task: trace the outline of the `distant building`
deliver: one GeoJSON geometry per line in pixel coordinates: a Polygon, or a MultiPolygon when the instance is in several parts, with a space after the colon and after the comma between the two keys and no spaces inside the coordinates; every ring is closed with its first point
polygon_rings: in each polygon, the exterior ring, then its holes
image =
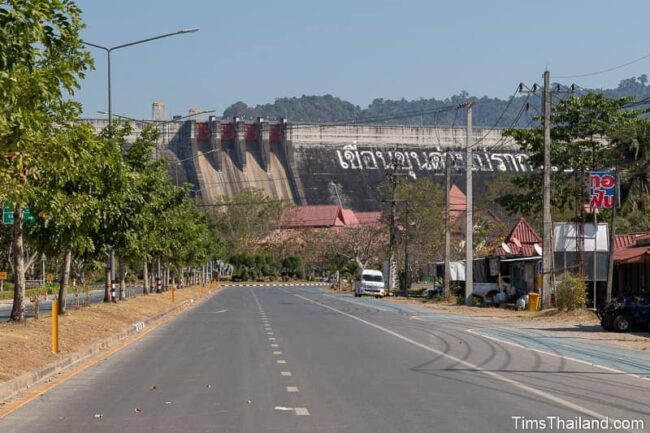
{"type": "Polygon", "coordinates": [[[157,121],[165,121],[166,115],[166,108],[164,103],[162,102],[153,102],[152,105],[152,120],[157,121]]]}
{"type": "Polygon", "coordinates": [[[378,223],[381,218],[381,212],[355,212],[349,209],[345,209],[338,205],[306,205],[286,209],[283,213],[280,219],[279,225],[281,229],[318,228],[325,228],[344,227],[378,223]]]}

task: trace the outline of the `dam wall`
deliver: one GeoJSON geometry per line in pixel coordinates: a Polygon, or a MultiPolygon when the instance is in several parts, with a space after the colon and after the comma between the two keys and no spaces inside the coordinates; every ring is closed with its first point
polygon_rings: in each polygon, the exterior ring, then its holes
{"type": "MultiPolygon", "coordinates": [[[[277,122],[268,122],[260,118],[253,122],[245,122],[237,118],[226,120],[211,118],[208,122],[186,121],[150,121],[134,122],[132,140],[147,123],[153,123],[162,132],[154,157],[169,160],[168,172],[178,185],[188,182],[192,184],[192,193],[204,204],[209,205],[237,194],[245,188],[262,189],[266,195],[298,204],[329,204],[341,202],[344,207],[360,211],[380,210],[382,201],[376,188],[394,168],[406,179],[430,178],[439,183],[444,183],[446,153],[450,154],[455,181],[464,189],[465,153],[465,129],[403,126],[310,124],[292,123],[284,119],[277,122]]],[[[480,191],[488,178],[499,172],[524,173],[533,171],[527,155],[509,138],[504,137],[501,130],[475,128],[473,132],[473,153],[475,186],[480,191]]],[[[88,119],[97,129],[105,126],[106,120],[88,119]]]]}

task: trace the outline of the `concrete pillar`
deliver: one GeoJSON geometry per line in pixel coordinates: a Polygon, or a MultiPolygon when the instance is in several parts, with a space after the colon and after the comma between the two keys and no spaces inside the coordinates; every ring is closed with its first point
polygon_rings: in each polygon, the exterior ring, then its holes
{"type": "Polygon", "coordinates": [[[236,154],[237,154],[242,172],[246,172],[246,127],[245,122],[241,121],[238,117],[233,118],[233,123],[235,130],[234,142],[235,144],[236,154]]]}
{"type": "Polygon", "coordinates": [[[221,172],[223,168],[222,157],[223,159],[222,151],[221,129],[219,121],[215,120],[211,120],[210,125],[210,137],[211,151],[213,149],[212,158],[215,163],[217,171],[221,172]]]}
{"type": "Polygon", "coordinates": [[[258,142],[261,154],[262,161],[264,170],[269,174],[271,173],[270,141],[270,134],[268,122],[266,122],[260,117],[257,118],[258,138],[258,142]]]}

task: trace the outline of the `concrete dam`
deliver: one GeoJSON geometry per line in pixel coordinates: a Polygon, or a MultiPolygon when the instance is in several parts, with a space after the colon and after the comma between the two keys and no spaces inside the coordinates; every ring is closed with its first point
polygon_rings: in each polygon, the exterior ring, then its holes
{"type": "MultiPolygon", "coordinates": [[[[269,196],[299,204],[335,204],[340,199],[344,207],[359,211],[373,211],[381,209],[381,200],[377,188],[392,168],[392,160],[397,160],[403,177],[414,179],[428,177],[439,183],[444,183],[446,153],[451,154],[453,176],[464,190],[465,150],[465,129],[403,126],[299,124],[284,120],[272,123],[259,118],[254,122],[245,122],[237,118],[228,121],[211,118],[207,123],[193,120],[177,121],[151,121],[133,122],[133,139],[147,123],[155,123],[162,134],[155,155],[169,159],[169,175],[180,185],[185,182],[193,183],[192,192],[202,204],[216,203],[236,194],[245,188],[259,188],[269,196]]],[[[473,151],[475,187],[479,192],[488,178],[499,172],[522,173],[534,170],[527,155],[509,138],[503,137],[500,130],[475,128],[473,132],[475,146],[473,151]]],[[[106,120],[89,120],[97,129],[106,126],[106,120]]]]}

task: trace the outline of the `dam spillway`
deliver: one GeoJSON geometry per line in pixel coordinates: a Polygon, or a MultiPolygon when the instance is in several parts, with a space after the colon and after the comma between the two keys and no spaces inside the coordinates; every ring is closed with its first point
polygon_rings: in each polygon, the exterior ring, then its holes
{"type": "MultiPolygon", "coordinates": [[[[344,207],[360,211],[372,211],[381,209],[381,199],[377,188],[392,168],[392,162],[397,161],[403,178],[412,179],[428,177],[439,183],[444,183],[446,153],[450,154],[454,177],[463,189],[465,164],[465,129],[457,128],[347,124],[314,124],[292,123],[285,119],[275,122],[258,119],[251,123],[236,118],[229,120],[212,118],[206,122],[191,120],[153,122],[161,133],[155,156],[168,158],[170,175],[179,185],[188,181],[202,204],[217,203],[247,188],[258,188],[268,196],[299,204],[334,204],[340,199],[344,207]]],[[[524,173],[534,171],[528,155],[498,129],[474,128],[473,133],[473,156],[475,185],[479,191],[486,180],[498,173],[524,173]]],[[[133,122],[133,139],[149,121],[133,122]]],[[[100,129],[105,126],[106,120],[89,119],[95,128],[100,129]]]]}

